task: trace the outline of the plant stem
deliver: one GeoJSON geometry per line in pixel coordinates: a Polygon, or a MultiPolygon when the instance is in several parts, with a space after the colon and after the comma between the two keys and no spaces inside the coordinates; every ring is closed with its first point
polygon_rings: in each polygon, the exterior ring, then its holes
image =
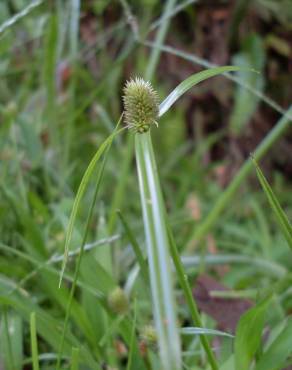
{"type": "MultiPolygon", "coordinates": [[[[166,35],[168,28],[170,20],[168,16],[172,11],[175,5],[176,1],[177,0],[168,0],[166,3],[163,13],[162,19],[165,17],[164,21],[162,22],[158,31],[156,35],[155,43],[156,45],[161,46],[162,45],[166,35]]],[[[147,80],[151,80],[152,78],[160,57],[161,51],[159,47],[153,49],[145,74],[145,79],[147,80]]]]}
{"type": "Polygon", "coordinates": [[[179,336],[176,323],[176,318],[170,262],[169,247],[165,216],[165,210],[152,145],[150,133],[144,134],[136,134],[135,141],[136,157],[144,224],[150,273],[150,282],[154,312],[154,317],[157,333],[162,365],[164,370],[177,370],[181,368],[181,356],[179,336]]]}
{"type": "Polygon", "coordinates": [[[39,370],[38,353],[37,341],[36,328],[36,317],[35,312],[32,312],[30,316],[30,325],[31,343],[31,347],[33,366],[33,370],[39,370]]]}
{"type": "Polygon", "coordinates": [[[7,345],[7,352],[6,357],[9,367],[11,367],[12,370],[15,370],[15,366],[14,364],[12,347],[11,340],[9,332],[9,322],[7,308],[8,307],[4,306],[3,313],[3,324],[4,328],[5,338],[7,345]]]}

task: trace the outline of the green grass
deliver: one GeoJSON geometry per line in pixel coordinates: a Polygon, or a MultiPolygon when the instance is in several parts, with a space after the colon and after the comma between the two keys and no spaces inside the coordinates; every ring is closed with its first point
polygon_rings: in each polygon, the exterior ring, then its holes
{"type": "Polygon", "coordinates": [[[263,73],[259,76],[247,70],[259,68],[248,55],[255,51],[242,47],[237,54],[247,71],[235,73],[236,67],[219,67],[181,47],[173,47],[178,15],[183,14],[184,22],[196,22],[197,1],[166,1],[164,7],[156,1],[95,2],[95,7],[90,9],[97,31],[88,44],[83,32],[91,18],[83,19],[89,5],[77,0],[48,2],[19,0],[0,3],[0,251],[0,368],[7,370],[35,369],[54,370],[58,369],[193,370],[221,369],[280,370],[291,363],[291,272],[291,220],[292,216],[291,185],[280,172],[267,173],[263,161],[270,158],[291,125],[291,108],[286,110],[268,96],[263,73]],[[214,180],[214,170],[224,163],[218,161],[206,165],[205,159],[232,127],[246,129],[246,116],[253,116],[261,103],[277,114],[273,120],[274,126],[253,150],[253,157],[248,156],[224,191],[214,180]],[[220,74],[217,81],[233,80],[232,126],[216,131],[194,144],[185,133],[186,95],[204,90],[203,80],[220,74]],[[255,306],[242,316],[234,335],[218,329],[215,322],[198,308],[192,292],[200,273],[210,274],[232,290],[225,294],[231,297],[252,297],[255,306]],[[149,134],[137,135],[122,128],[122,88],[127,78],[141,76],[152,82],[161,99],[158,127],[153,126],[149,134]],[[165,55],[183,67],[181,79],[164,73],[165,55]],[[118,288],[127,303],[121,313],[119,302],[113,307],[111,298],[118,288]],[[186,205],[195,199],[200,215],[195,220],[186,205]],[[192,63],[185,74],[186,61],[204,66],[204,71],[194,74],[192,63]],[[265,341],[262,334],[269,327],[270,337],[265,341]],[[240,120],[236,121],[237,113],[244,111],[246,115],[240,120]]]}
{"type": "Polygon", "coordinates": [[[33,370],[39,370],[38,350],[37,343],[37,339],[36,320],[36,316],[34,312],[32,312],[30,316],[30,322],[31,346],[32,360],[33,366],[33,370]]]}

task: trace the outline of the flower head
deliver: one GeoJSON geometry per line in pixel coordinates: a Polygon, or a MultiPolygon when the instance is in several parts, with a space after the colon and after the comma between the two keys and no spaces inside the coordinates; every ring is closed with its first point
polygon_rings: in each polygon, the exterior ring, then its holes
{"type": "Polygon", "coordinates": [[[149,81],[145,81],[141,78],[135,78],[127,82],[124,89],[124,95],[123,97],[125,113],[125,120],[128,127],[138,133],[142,133],[147,132],[152,124],[157,124],[156,120],[157,120],[159,112],[159,101],[158,96],[149,81]]]}

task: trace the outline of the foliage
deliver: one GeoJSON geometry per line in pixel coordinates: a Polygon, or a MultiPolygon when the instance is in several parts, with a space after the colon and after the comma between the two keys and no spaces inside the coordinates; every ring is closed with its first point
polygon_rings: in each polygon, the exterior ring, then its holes
{"type": "Polygon", "coordinates": [[[285,1],[239,2],[231,14],[224,5],[207,9],[196,0],[159,2],[154,0],[128,1],[8,1],[0,3],[0,234],[0,367],[7,370],[34,369],[100,369],[155,370],[170,361],[172,368],[197,369],[237,369],[273,370],[287,367],[291,361],[291,249],[291,198],[287,178],[289,159],[276,142],[285,137],[291,125],[291,109],[285,109],[291,87],[286,76],[289,57],[289,11],[285,1]],[[125,81],[136,76],[144,77],[158,92],[160,100],[158,127],[152,124],[150,132],[140,135],[122,128],[122,91],[125,81]],[[213,309],[222,299],[252,302],[253,307],[242,315],[235,333],[221,327],[202,307],[194,289],[202,274],[212,275],[228,290],[208,292],[213,309]],[[239,140],[247,142],[253,135],[259,140],[239,153],[239,140]],[[223,33],[225,11],[232,32],[229,36],[223,33]],[[139,186],[134,164],[134,151],[142,175],[139,186]],[[151,247],[145,241],[145,234],[156,245],[151,260],[151,247]],[[218,49],[229,52],[227,59],[222,62],[218,49]],[[219,173],[225,174],[226,189],[222,189],[219,173]],[[160,337],[166,333],[166,340],[162,352],[160,337]],[[257,173],[260,182],[249,181],[257,173]],[[221,67],[230,63],[244,68],[231,67],[221,67]],[[216,127],[210,129],[209,116],[216,127]],[[275,18],[279,24],[271,28],[275,18]],[[155,288],[157,300],[152,302],[155,288]],[[203,52],[198,45],[207,45],[203,52]],[[153,303],[158,314],[153,315],[153,303]]]}

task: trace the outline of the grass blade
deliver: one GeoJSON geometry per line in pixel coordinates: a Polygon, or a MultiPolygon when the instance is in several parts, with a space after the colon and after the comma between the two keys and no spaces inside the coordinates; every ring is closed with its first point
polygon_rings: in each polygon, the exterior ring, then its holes
{"type": "MultiPolygon", "coordinates": [[[[285,111],[280,105],[260,91],[256,89],[245,81],[227,72],[222,75],[232,81],[241,86],[248,91],[257,98],[258,98],[273,109],[285,117],[291,120],[291,112],[285,111]]],[[[208,68],[218,67],[218,65],[211,63],[207,60],[199,57],[193,54],[188,53],[165,44],[163,45],[159,45],[155,43],[149,41],[145,41],[140,43],[151,48],[158,48],[162,51],[179,57],[183,59],[191,62],[196,65],[199,65],[203,67],[208,68]]]]}
{"type": "MultiPolygon", "coordinates": [[[[108,139],[111,139],[105,147],[106,151],[100,168],[96,182],[95,189],[93,197],[88,214],[84,233],[79,254],[77,259],[73,281],[73,283],[70,292],[64,323],[60,344],[60,348],[56,368],[59,370],[61,365],[61,360],[66,332],[69,321],[70,313],[72,305],[74,295],[77,284],[81,262],[83,256],[84,250],[88,235],[91,221],[93,214],[94,207],[96,203],[97,197],[99,190],[107,158],[107,155],[110,149],[114,134],[116,134],[120,131],[115,130],[113,134],[102,144],[106,144],[108,139]]],[[[86,174],[88,174],[86,178],[88,183],[90,177],[93,172],[93,169],[96,162],[92,161],[98,156],[96,154],[93,159],[90,163],[88,167],[82,180],[83,180],[86,174]],[[92,169],[88,173],[88,168],[92,165],[92,169]]],[[[121,117],[118,123],[117,128],[119,124],[122,117],[121,117]]],[[[83,186],[83,192],[85,189],[83,186]]],[[[96,152],[99,153],[99,150],[96,152]]]]}
{"type": "Polygon", "coordinates": [[[32,360],[33,366],[33,370],[39,370],[38,353],[37,341],[36,328],[36,317],[35,312],[32,312],[30,316],[30,325],[31,343],[32,360]]]}
{"type": "Polygon", "coordinates": [[[28,5],[28,6],[12,17],[4,22],[0,27],[0,34],[2,33],[14,25],[21,19],[25,17],[31,13],[35,8],[41,5],[44,1],[45,0],[36,0],[32,2],[28,5]]]}
{"type": "Polygon", "coordinates": [[[143,134],[136,134],[135,139],[136,157],[141,200],[143,212],[143,217],[148,256],[148,260],[150,271],[150,279],[154,313],[154,318],[157,331],[162,367],[166,370],[176,370],[180,369],[181,363],[180,344],[178,332],[176,324],[176,315],[173,292],[172,280],[170,264],[169,247],[165,218],[165,209],[155,162],[150,133],[143,134]]]}
{"type": "Polygon", "coordinates": [[[148,284],[149,282],[149,277],[148,273],[147,264],[141,251],[138,243],[128,223],[125,218],[121,212],[122,211],[117,211],[118,215],[126,233],[129,240],[131,244],[137,259],[137,261],[141,270],[142,275],[145,283],[148,284]]]}
{"type": "Polygon", "coordinates": [[[7,308],[4,306],[0,328],[1,328],[1,343],[0,341],[1,346],[0,348],[3,355],[4,365],[9,369],[15,369],[14,358],[13,353],[13,349],[11,341],[11,336],[9,331],[10,325],[9,319],[8,316],[7,308]]]}
{"type": "Polygon", "coordinates": [[[79,348],[72,348],[71,365],[71,370],[78,370],[79,368],[79,348]]]}
{"type": "MultiPolygon", "coordinates": [[[[59,285],[60,287],[63,277],[68,258],[70,242],[71,242],[72,235],[77,213],[79,209],[82,198],[90,180],[94,171],[96,164],[102,155],[111,143],[114,138],[122,130],[115,131],[103,142],[95,154],[87,168],[82,179],[77,192],[70,217],[67,232],[66,234],[64,258],[61,272],[59,285]]],[[[120,124],[122,117],[119,119],[118,126],[120,124]]]]}
{"type": "MultiPolygon", "coordinates": [[[[168,0],[165,4],[162,17],[163,19],[156,34],[155,43],[160,46],[163,44],[167,31],[169,26],[170,20],[167,16],[173,9],[175,5],[176,1],[177,0],[168,0]]],[[[151,80],[153,76],[160,57],[161,51],[159,47],[153,49],[150,58],[145,74],[146,81],[147,80],[151,80]]]]}
{"type": "MultiPolygon", "coordinates": [[[[169,225],[168,226],[168,234],[171,254],[173,262],[175,267],[178,280],[184,293],[187,304],[190,311],[191,317],[193,322],[196,326],[201,328],[203,327],[198,309],[192,293],[192,290],[189,284],[188,279],[183,267],[175,242],[174,238],[169,225]]],[[[218,366],[214,355],[211,349],[210,345],[206,337],[203,332],[200,336],[200,340],[205,351],[210,365],[213,370],[217,370],[218,366]]]]}
{"type": "Polygon", "coordinates": [[[126,370],[131,370],[133,358],[134,348],[134,342],[136,326],[137,318],[137,303],[135,299],[134,309],[134,313],[133,326],[131,336],[129,352],[127,366],[126,370]]]}
{"type": "Polygon", "coordinates": [[[256,161],[253,157],[252,159],[253,163],[256,169],[257,175],[263,189],[267,197],[271,207],[276,217],[280,227],[283,233],[290,248],[292,249],[292,227],[287,217],[275,195],[273,191],[256,161]]]}
{"type": "Polygon", "coordinates": [[[269,302],[269,297],[259,304],[252,308],[242,315],[238,324],[236,332],[235,345],[235,368],[238,370],[247,370],[260,344],[261,340],[262,331],[263,329],[267,306],[269,302]]]}
{"type": "Polygon", "coordinates": [[[185,335],[206,335],[223,336],[231,338],[234,338],[234,336],[228,333],[221,331],[212,329],[197,327],[185,327],[181,329],[181,333],[185,335]]]}
{"type": "Polygon", "coordinates": [[[192,75],[190,76],[177,86],[164,100],[160,105],[159,110],[159,115],[160,117],[167,112],[172,105],[187,91],[200,82],[205,80],[211,77],[219,75],[225,72],[237,71],[241,69],[240,67],[232,66],[225,66],[221,67],[211,68],[192,75]]]}

